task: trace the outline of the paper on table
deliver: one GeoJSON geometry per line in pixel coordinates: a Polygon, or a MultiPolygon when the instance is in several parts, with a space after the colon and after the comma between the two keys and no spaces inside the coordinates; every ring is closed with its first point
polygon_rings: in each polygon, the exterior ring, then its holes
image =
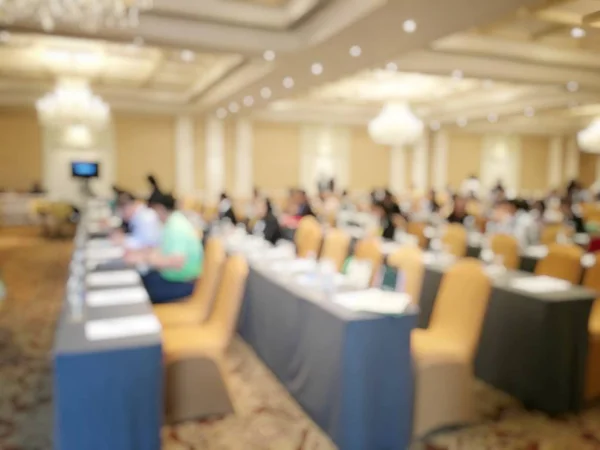
{"type": "Polygon", "coordinates": [[[316,270],[317,265],[315,260],[309,259],[294,259],[296,260],[274,263],[272,268],[276,271],[281,272],[292,274],[304,272],[308,272],[316,270]]]}
{"type": "Polygon", "coordinates": [[[87,287],[119,286],[133,285],[140,283],[140,276],[135,270],[120,270],[118,271],[111,271],[92,273],[87,275],[86,280],[87,287]]]}
{"type": "Polygon", "coordinates": [[[110,247],[108,248],[90,248],[86,249],[86,257],[89,259],[106,259],[104,260],[122,258],[124,255],[124,249],[120,247],[110,247]]]}
{"type": "Polygon", "coordinates": [[[383,241],[380,246],[381,252],[385,255],[389,255],[393,253],[400,248],[401,248],[401,246],[398,242],[388,241],[383,241]]]}
{"type": "Polygon", "coordinates": [[[86,294],[86,301],[89,307],[98,307],[135,304],[147,302],[149,299],[148,294],[144,288],[140,287],[131,287],[133,288],[114,289],[91,291],[86,294]]]}
{"type": "Polygon", "coordinates": [[[512,281],[511,284],[513,288],[533,293],[543,293],[547,292],[568,290],[571,286],[569,282],[559,279],[547,276],[535,276],[533,277],[519,278],[512,281]]]}
{"type": "Polygon", "coordinates": [[[111,247],[113,246],[112,242],[108,239],[105,239],[101,238],[99,239],[93,239],[87,242],[86,247],[89,248],[104,248],[111,247]]]}
{"type": "Polygon", "coordinates": [[[362,291],[339,294],[335,296],[334,301],[343,306],[354,311],[370,312],[379,314],[396,315],[403,314],[411,303],[411,299],[408,294],[399,292],[384,291],[376,289],[371,289],[362,291]]]}
{"type": "Polygon", "coordinates": [[[85,333],[86,337],[89,341],[93,341],[124,338],[129,337],[153,334],[161,332],[161,326],[156,316],[150,314],[145,315],[140,315],[121,318],[100,320],[90,321],[85,324],[85,333]]]}
{"type": "MultiPolygon", "coordinates": [[[[322,275],[315,272],[316,273],[299,274],[295,279],[298,284],[305,286],[317,286],[324,285],[324,279],[322,275]]],[[[344,275],[337,273],[330,275],[334,286],[339,287],[344,285],[347,283],[347,279],[344,275]]]]}
{"type": "Polygon", "coordinates": [[[531,246],[525,249],[524,255],[536,258],[541,258],[545,257],[548,253],[548,249],[546,246],[542,245],[539,245],[535,246],[531,246]]]}

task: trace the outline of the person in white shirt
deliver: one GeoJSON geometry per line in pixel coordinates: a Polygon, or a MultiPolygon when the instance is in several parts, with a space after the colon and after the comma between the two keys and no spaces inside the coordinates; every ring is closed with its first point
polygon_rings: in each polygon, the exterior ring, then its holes
{"type": "Polygon", "coordinates": [[[113,240],[123,245],[128,249],[137,250],[157,247],[160,244],[162,229],[161,223],[155,211],[136,199],[132,194],[123,191],[119,196],[117,203],[117,211],[121,218],[129,224],[128,228],[129,232],[125,235],[118,232],[113,235],[113,240]]]}
{"type": "Polygon", "coordinates": [[[474,197],[478,197],[481,187],[480,182],[476,175],[473,174],[463,181],[460,189],[462,196],[467,198],[474,197]]]}

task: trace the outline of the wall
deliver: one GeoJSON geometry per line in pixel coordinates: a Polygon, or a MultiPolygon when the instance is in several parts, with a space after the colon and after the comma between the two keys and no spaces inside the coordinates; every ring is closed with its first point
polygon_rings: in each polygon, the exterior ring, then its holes
{"type": "Polygon", "coordinates": [[[550,140],[542,136],[522,136],[521,167],[520,185],[523,192],[528,191],[533,192],[546,190],[549,186],[549,180],[547,167],[550,161],[550,140]]]}
{"type": "Polygon", "coordinates": [[[483,140],[483,135],[455,132],[449,134],[448,146],[447,169],[447,182],[451,187],[455,189],[459,188],[463,180],[473,174],[479,175],[481,168],[481,160],[483,140]]]}
{"type": "Polygon", "coordinates": [[[579,180],[585,187],[589,187],[595,182],[597,174],[597,170],[600,158],[600,155],[582,152],[579,156],[579,180]]]}
{"type": "Polygon", "coordinates": [[[34,182],[42,182],[42,144],[41,131],[38,124],[35,110],[5,110],[0,112],[0,189],[15,190],[29,190],[34,182]]]}
{"type": "Polygon", "coordinates": [[[373,142],[369,136],[366,127],[353,127],[351,132],[350,155],[350,164],[349,189],[353,190],[370,191],[374,188],[381,187],[388,187],[390,183],[390,175],[391,149],[385,146],[379,145],[373,142]]]}

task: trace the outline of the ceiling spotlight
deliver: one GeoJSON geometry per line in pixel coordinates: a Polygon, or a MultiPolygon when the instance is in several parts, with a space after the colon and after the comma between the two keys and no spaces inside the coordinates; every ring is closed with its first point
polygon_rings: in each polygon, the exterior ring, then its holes
{"type": "Polygon", "coordinates": [[[320,63],[314,63],[313,65],[312,63],[311,70],[312,74],[317,76],[322,74],[323,72],[323,65],[320,63]]]}
{"type": "Polygon", "coordinates": [[[191,62],[195,60],[195,54],[193,51],[186,49],[181,51],[180,56],[181,60],[185,62],[191,62]]]}
{"type": "Polygon", "coordinates": [[[462,79],[464,75],[461,69],[456,69],[452,71],[451,75],[454,79],[458,80],[462,79]]]}
{"type": "Polygon", "coordinates": [[[5,43],[9,41],[11,37],[11,36],[10,32],[3,30],[5,31],[0,31],[0,43],[5,43]]]}
{"type": "Polygon", "coordinates": [[[350,48],[349,52],[352,57],[358,57],[361,55],[362,51],[361,47],[357,45],[355,45],[350,48]]]}
{"type": "Polygon", "coordinates": [[[216,113],[217,118],[222,119],[226,118],[227,114],[227,110],[224,108],[219,108],[216,113]]]}
{"type": "Polygon", "coordinates": [[[260,92],[261,97],[264,99],[268,99],[271,97],[272,93],[271,89],[267,87],[263,87],[260,92]]]}
{"type": "Polygon", "coordinates": [[[254,104],[254,97],[249,95],[244,97],[243,102],[245,106],[250,107],[254,104]]]}
{"type": "Polygon", "coordinates": [[[441,128],[440,122],[436,120],[435,120],[431,122],[430,122],[429,126],[431,130],[437,131],[438,130],[441,128]]]}
{"type": "Polygon", "coordinates": [[[487,118],[490,123],[496,123],[498,120],[498,115],[495,113],[490,113],[487,118]]]}
{"type": "Polygon", "coordinates": [[[231,102],[228,106],[229,111],[232,113],[237,113],[240,109],[240,107],[238,103],[236,102],[231,102]]]}
{"type": "Polygon", "coordinates": [[[293,88],[294,84],[294,82],[293,78],[288,76],[289,77],[285,77],[283,81],[283,85],[286,89],[290,89],[293,88]]]}
{"type": "Polygon", "coordinates": [[[567,90],[570,92],[574,92],[578,91],[579,87],[579,85],[577,81],[569,81],[566,86],[567,90]]]}
{"type": "Polygon", "coordinates": [[[535,114],[535,110],[533,107],[529,106],[524,109],[524,115],[527,117],[533,117],[535,114]]]}
{"type": "Polygon", "coordinates": [[[264,59],[267,61],[271,62],[275,60],[276,55],[274,51],[270,50],[266,50],[263,54],[264,59]]]}
{"type": "Polygon", "coordinates": [[[389,62],[386,66],[386,70],[390,71],[391,72],[395,72],[398,70],[398,66],[397,64],[393,62],[389,62]]]}
{"type": "Polygon", "coordinates": [[[484,89],[491,89],[494,85],[494,81],[490,79],[485,79],[484,81],[483,79],[482,85],[484,89]]]}
{"type": "Polygon", "coordinates": [[[458,118],[456,122],[459,127],[465,127],[468,123],[468,122],[467,118],[461,117],[462,118],[458,118]]]}
{"type": "Polygon", "coordinates": [[[583,28],[579,27],[575,27],[571,29],[570,33],[573,38],[578,39],[582,38],[586,36],[586,32],[583,28]]]}
{"type": "Polygon", "coordinates": [[[415,21],[411,19],[404,21],[403,26],[403,30],[407,33],[412,33],[417,30],[417,25],[415,21]]]}

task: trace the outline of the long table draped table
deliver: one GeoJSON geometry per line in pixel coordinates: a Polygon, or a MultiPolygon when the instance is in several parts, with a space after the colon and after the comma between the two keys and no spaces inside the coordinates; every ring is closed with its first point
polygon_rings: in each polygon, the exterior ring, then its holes
{"type": "Polygon", "coordinates": [[[410,441],[413,397],[413,379],[410,348],[410,332],[416,326],[417,312],[412,309],[404,315],[392,317],[351,311],[326,299],[323,293],[295,285],[280,274],[261,266],[252,265],[247,283],[243,307],[239,324],[239,333],[254,349],[258,355],[275,374],[313,420],[344,450],[385,449],[406,449],[410,441]]]}

